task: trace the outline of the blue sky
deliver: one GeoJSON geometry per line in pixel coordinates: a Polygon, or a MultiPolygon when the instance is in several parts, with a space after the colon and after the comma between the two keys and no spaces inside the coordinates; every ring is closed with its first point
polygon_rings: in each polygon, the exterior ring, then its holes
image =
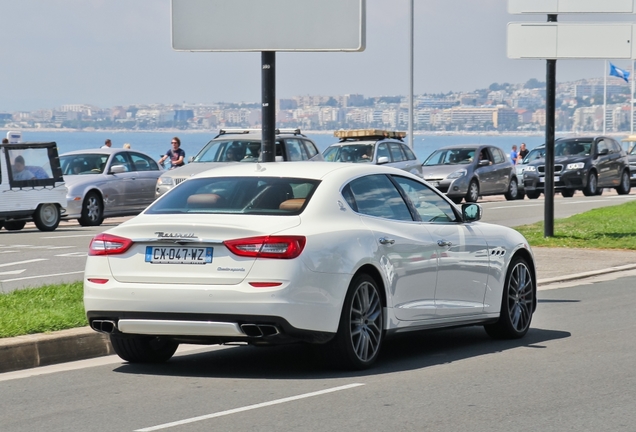
{"type": "MultiPolygon", "coordinates": [[[[3,37],[0,46],[0,112],[49,108],[72,103],[87,103],[105,107],[138,103],[171,103],[260,102],[260,53],[193,53],[175,52],[170,47],[170,0],[6,0],[0,3],[0,13],[3,37]]],[[[507,0],[415,0],[415,93],[435,93],[483,88],[494,82],[524,82],[531,78],[545,81],[545,60],[511,60],[506,57],[506,24],[511,21],[545,21],[545,16],[515,16],[507,14],[507,0]]],[[[408,91],[408,0],[367,0],[367,49],[360,53],[277,53],[277,97],[360,93],[366,96],[405,95],[408,91]]],[[[568,60],[557,63],[557,80],[562,81],[603,76],[603,61],[568,60]]],[[[631,16],[600,17],[604,20],[634,20],[631,16]]],[[[243,31],[238,17],[220,17],[217,19],[237,19],[236,31],[243,31]]],[[[617,66],[630,69],[629,62],[616,61],[617,66]]],[[[559,16],[560,21],[581,19],[559,16]]]]}

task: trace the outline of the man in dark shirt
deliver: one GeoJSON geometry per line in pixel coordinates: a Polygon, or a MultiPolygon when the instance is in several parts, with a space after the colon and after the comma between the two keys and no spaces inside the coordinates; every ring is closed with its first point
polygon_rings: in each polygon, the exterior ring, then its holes
{"type": "Polygon", "coordinates": [[[180,147],[180,140],[178,137],[174,137],[171,142],[172,148],[168,150],[164,156],[158,161],[160,165],[163,165],[164,161],[169,158],[171,165],[170,169],[177,168],[185,164],[185,152],[180,147]]]}
{"type": "Polygon", "coordinates": [[[520,148],[518,155],[518,160],[517,158],[518,163],[522,161],[529,152],[526,147],[526,145],[525,143],[521,143],[520,148]]]}

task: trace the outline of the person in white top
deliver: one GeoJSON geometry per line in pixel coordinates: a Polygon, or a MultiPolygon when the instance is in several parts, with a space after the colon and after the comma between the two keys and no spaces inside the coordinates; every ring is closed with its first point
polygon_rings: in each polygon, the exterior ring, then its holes
{"type": "Polygon", "coordinates": [[[112,144],[111,140],[106,138],[105,143],[101,148],[111,148],[112,144]]]}

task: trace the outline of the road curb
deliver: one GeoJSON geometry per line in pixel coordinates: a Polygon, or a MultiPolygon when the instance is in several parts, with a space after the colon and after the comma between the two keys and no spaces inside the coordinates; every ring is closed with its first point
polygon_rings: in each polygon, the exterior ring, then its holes
{"type": "Polygon", "coordinates": [[[537,285],[540,286],[556,283],[564,282],[581,279],[607,274],[618,272],[631,270],[636,269],[636,264],[629,264],[627,265],[611,267],[604,269],[567,275],[560,276],[549,278],[541,279],[537,280],[537,285]]]}
{"type": "Polygon", "coordinates": [[[83,327],[59,331],[49,333],[29,335],[0,339],[0,373],[37,367],[109,355],[114,353],[107,335],[96,332],[88,327],[83,327]]]}

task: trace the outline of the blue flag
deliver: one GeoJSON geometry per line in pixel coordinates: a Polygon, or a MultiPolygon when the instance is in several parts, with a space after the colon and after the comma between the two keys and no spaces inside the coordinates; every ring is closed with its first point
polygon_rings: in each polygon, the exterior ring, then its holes
{"type": "Polygon", "coordinates": [[[609,75],[621,78],[627,82],[628,84],[629,80],[630,72],[619,68],[615,66],[611,63],[609,63],[610,67],[610,70],[609,75]]]}

